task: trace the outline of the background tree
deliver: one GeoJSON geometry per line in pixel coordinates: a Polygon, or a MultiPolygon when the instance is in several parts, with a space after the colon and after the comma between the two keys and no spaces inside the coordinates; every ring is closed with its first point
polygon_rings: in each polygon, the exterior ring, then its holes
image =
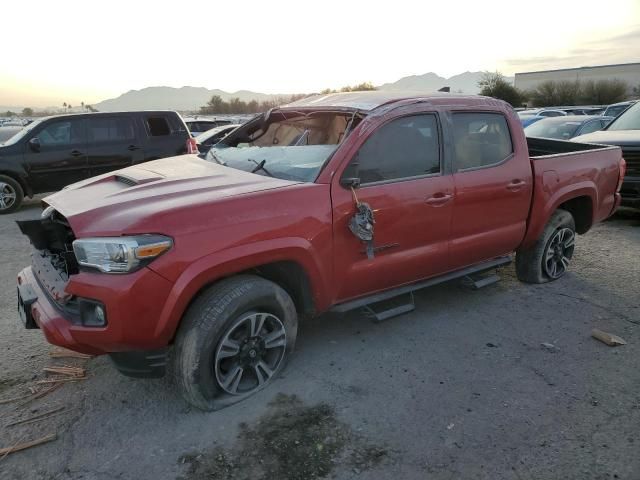
{"type": "Polygon", "coordinates": [[[362,82],[362,83],[350,86],[345,86],[339,89],[339,90],[327,88],[319,92],[322,94],[326,94],[345,92],[369,91],[377,90],[375,86],[370,82],[362,82]]]}
{"type": "Polygon", "coordinates": [[[575,105],[578,101],[581,94],[581,86],[579,81],[546,81],[541,83],[530,92],[529,96],[535,106],[542,107],[566,105],[575,105]]]}
{"type": "Polygon", "coordinates": [[[67,103],[65,102],[63,102],[63,107],[66,113],[67,107],[67,103]]]}
{"type": "Polygon", "coordinates": [[[81,103],[81,107],[82,111],[85,111],[85,105],[83,101],[81,103]]]}
{"type": "Polygon", "coordinates": [[[13,117],[18,115],[14,112],[10,111],[6,111],[3,115],[5,117],[13,117]]]}
{"type": "Polygon", "coordinates": [[[524,93],[509,83],[500,72],[485,72],[478,84],[480,91],[480,95],[487,96],[503,100],[515,107],[519,107],[525,98],[524,93]]]}
{"type": "Polygon", "coordinates": [[[22,116],[29,117],[33,116],[33,109],[28,107],[24,107],[22,111],[22,116]]]}
{"type": "Polygon", "coordinates": [[[581,87],[581,93],[580,98],[583,103],[590,104],[604,105],[619,102],[625,100],[629,91],[629,85],[625,82],[619,79],[605,79],[596,81],[591,80],[582,82],[581,87]]]}

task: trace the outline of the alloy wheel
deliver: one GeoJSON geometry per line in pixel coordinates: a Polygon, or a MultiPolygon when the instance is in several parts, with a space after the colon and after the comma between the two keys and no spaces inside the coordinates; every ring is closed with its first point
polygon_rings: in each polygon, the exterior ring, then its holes
{"type": "Polygon", "coordinates": [[[14,205],[17,196],[14,187],[8,183],[0,182],[0,210],[6,210],[10,208],[14,205]]]}
{"type": "Polygon", "coordinates": [[[555,232],[548,244],[543,259],[543,266],[546,274],[552,279],[556,279],[563,275],[566,271],[573,254],[575,246],[575,233],[569,228],[561,228],[555,232]]]}
{"type": "Polygon", "coordinates": [[[226,392],[233,395],[241,395],[250,393],[260,388],[272,378],[282,362],[285,355],[286,343],[286,332],[282,321],[274,315],[266,312],[253,312],[241,317],[228,328],[217,347],[215,354],[214,363],[216,379],[220,387],[226,392]]]}

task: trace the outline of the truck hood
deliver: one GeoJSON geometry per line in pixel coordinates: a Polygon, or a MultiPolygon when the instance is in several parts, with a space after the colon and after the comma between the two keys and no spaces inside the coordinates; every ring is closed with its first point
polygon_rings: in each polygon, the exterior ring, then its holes
{"type": "Polygon", "coordinates": [[[583,143],[587,143],[622,146],[635,146],[640,147],[640,130],[603,130],[575,137],[571,141],[583,143]]]}
{"type": "Polygon", "coordinates": [[[52,206],[68,220],[77,236],[87,230],[92,234],[120,234],[154,216],[182,210],[187,211],[195,206],[217,202],[224,198],[294,185],[298,183],[237,170],[204,160],[194,155],[183,155],[149,162],[119,170],[70,185],[61,191],[44,199],[45,203],[52,206]]]}

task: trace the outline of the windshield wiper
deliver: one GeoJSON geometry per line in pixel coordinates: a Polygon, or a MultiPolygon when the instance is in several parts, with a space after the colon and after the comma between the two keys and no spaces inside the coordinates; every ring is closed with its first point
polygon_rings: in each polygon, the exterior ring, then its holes
{"type": "Polygon", "coordinates": [[[248,161],[254,162],[257,166],[249,173],[255,173],[261,170],[262,170],[268,175],[273,178],[273,175],[265,168],[266,160],[267,159],[264,159],[258,163],[256,160],[252,159],[248,159],[248,161]]]}
{"type": "Polygon", "coordinates": [[[226,166],[226,162],[225,162],[219,158],[213,149],[214,148],[211,148],[208,153],[211,154],[212,158],[219,164],[225,166],[226,166]]]}

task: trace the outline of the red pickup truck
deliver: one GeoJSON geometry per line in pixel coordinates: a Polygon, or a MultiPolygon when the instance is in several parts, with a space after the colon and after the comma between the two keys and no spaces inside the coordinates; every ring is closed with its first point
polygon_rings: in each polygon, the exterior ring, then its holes
{"type": "Polygon", "coordinates": [[[562,277],[573,255],[575,237],[612,214],[620,202],[619,189],[625,172],[620,148],[540,139],[526,139],[518,118],[509,104],[479,96],[400,96],[384,91],[311,97],[268,112],[239,127],[211,150],[206,160],[189,154],[145,163],[77,183],[45,199],[42,219],[17,222],[34,246],[31,265],[18,274],[19,313],[27,328],[41,328],[50,343],[91,354],[109,354],[121,372],[134,376],[162,376],[168,361],[186,400],[203,409],[216,409],[240,400],[264,387],[282,368],[296,341],[298,318],[328,311],[343,311],[375,304],[432,284],[493,269],[508,262],[515,251],[517,276],[525,282],[542,283],[562,277]]]}

